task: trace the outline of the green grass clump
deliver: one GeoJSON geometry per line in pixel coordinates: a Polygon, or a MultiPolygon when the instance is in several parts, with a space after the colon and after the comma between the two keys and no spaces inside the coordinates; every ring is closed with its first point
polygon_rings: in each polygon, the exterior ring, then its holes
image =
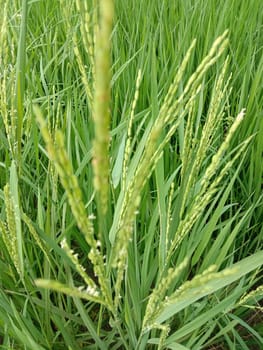
{"type": "Polygon", "coordinates": [[[263,10],[261,1],[180,1],[176,2],[91,0],[25,1],[0,1],[3,10],[0,33],[0,121],[1,125],[0,162],[0,347],[4,349],[192,349],[259,349],[263,346],[262,329],[262,178],[263,131],[262,114],[262,26],[259,15],[263,10]]]}

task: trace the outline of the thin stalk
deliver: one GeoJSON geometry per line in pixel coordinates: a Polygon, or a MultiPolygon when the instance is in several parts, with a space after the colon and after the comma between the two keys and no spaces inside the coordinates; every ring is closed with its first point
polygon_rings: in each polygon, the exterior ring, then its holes
{"type": "Polygon", "coordinates": [[[20,28],[20,33],[19,37],[17,58],[16,75],[16,85],[15,89],[16,95],[17,120],[16,136],[17,148],[16,152],[17,154],[17,161],[20,165],[21,155],[22,140],[23,118],[24,113],[23,108],[24,103],[25,83],[25,73],[26,51],[26,39],[27,17],[27,13],[28,5],[27,0],[22,0],[22,14],[20,28]]]}

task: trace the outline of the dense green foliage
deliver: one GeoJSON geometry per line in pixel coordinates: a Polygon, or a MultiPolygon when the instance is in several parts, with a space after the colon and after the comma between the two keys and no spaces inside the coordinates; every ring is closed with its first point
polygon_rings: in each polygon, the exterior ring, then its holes
{"type": "Polygon", "coordinates": [[[262,282],[263,198],[262,194],[263,172],[263,98],[262,87],[263,65],[263,2],[259,0],[195,0],[116,0],[112,24],[110,1],[82,0],[39,0],[1,1],[0,36],[0,349],[56,349],[180,349],[261,349],[263,345],[262,282]]]}

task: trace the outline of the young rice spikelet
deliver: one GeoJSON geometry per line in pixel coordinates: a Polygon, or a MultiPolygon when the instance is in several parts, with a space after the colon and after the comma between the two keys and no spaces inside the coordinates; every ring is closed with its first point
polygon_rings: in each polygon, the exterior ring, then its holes
{"type": "Polygon", "coordinates": [[[110,83],[111,79],[110,70],[111,65],[110,54],[110,38],[112,29],[113,17],[113,2],[110,0],[100,2],[100,21],[95,48],[95,81],[94,104],[93,112],[94,128],[95,135],[93,145],[93,160],[92,162],[94,174],[94,186],[97,192],[100,209],[104,214],[107,210],[109,191],[109,147],[110,137],[109,133],[110,119],[110,83]]]}

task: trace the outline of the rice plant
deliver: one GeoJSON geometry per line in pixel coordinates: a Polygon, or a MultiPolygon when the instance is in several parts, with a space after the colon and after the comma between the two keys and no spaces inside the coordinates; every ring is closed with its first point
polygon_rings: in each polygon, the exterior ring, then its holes
{"type": "Polygon", "coordinates": [[[0,220],[0,343],[2,349],[213,349],[246,349],[262,347],[262,217],[262,170],[259,165],[262,154],[260,107],[262,100],[260,81],[262,70],[262,41],[260,20],[254,13],[249,31],[239,25],[240,39],[234,20],[237,8],[242,19],[255,8],[263,10],[261,2],[254,0],[248,6],[239,0],[222,2],[186,1],[175,2],[92,0],[30,2],[26,0],[20,2],[3,2],[0,60],[1,165],[0,182],[1,215],[0,220]],[[246,41],[250,47],[244,52],[246,41]]]}

